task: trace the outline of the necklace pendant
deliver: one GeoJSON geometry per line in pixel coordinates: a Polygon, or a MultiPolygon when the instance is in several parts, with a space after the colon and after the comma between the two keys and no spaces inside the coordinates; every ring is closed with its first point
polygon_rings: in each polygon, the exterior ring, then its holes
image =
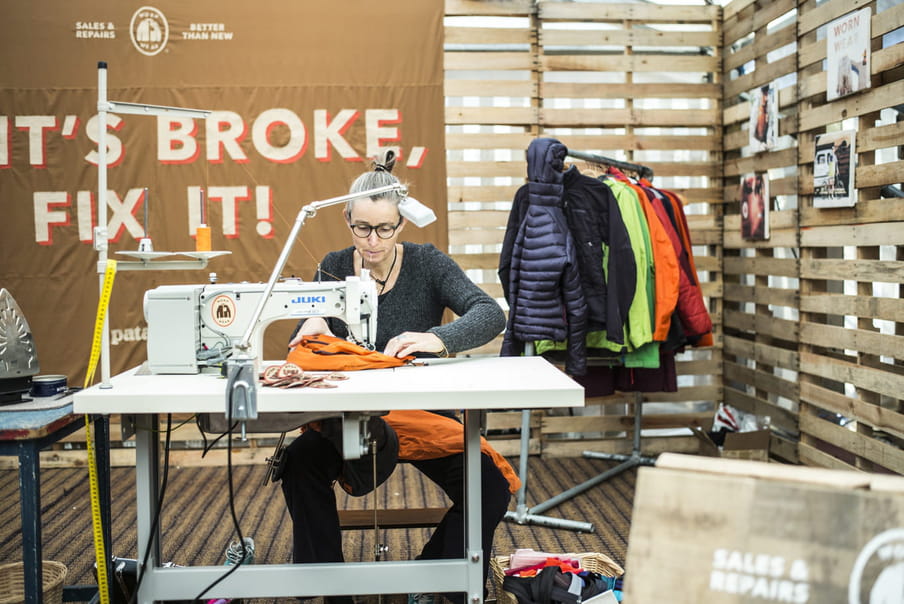
{"type": "MultiPolygon", "coordinates": [[[[396,262],[398,255],[398,249],[396,246],[394,249],[393,260],[387,273],[384,279],[380,279],[374,276],[371,271],[371,277],[380,287],[379,294],[382,294],[386,287],[386,285],[392,274],[393,269],[395,268],[396,262]]],[[[361,261],[361,267],[363,271],[364,267],[364,261],[362,256],[361,261]]]]}

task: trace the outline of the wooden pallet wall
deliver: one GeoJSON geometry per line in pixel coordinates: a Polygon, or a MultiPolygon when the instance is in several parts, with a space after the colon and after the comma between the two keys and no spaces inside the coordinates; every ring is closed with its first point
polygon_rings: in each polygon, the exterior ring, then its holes
{"type": "Polygon", "coordinates": [[[904,43],[884,44],[885,36],[904,25],[904,5],[899,3],[834,0],[822,3],[809,0],[799,3],[798,31],[799,65],[798,69],[800,204],[800,457],[807,464],[904,473],[904,398],[904,199],[883,197],[882,186],[900,186],[904,176],[904,124],[897,110],[904,98],[904,43]],[[856,9],[871,8],[871,88],[827,102],[827,78],[822,64],[827,54],[824,25],[856,9]],[[857,129],[855,186],[860,196],[852,208],[815,209],[813,180],[814,136],[839,129],[857,129]]]}
{"type": "Polygon", "coordinates": [[[797,277],[799,272],[797,223],[798,215],[796,53],[796,0],[736,1],[725,7],[723,26],[724,182],[725,186],[723,327],[724,331],[724,402],[741,411],[769,419],[776,432],[786,437],[773,443],[794,461],[795,447],[786,445],[797,440],[798,367],[797,277]],[[740,186],[742,178],[753,173],[768,175],[772,205],[770,213],[770,237],[763,242],[742,238],[740,206],[740,186]],[[760,152],[750,142],[750,111],[754,91],[770,84],[777,90],[779,120],[774,148],[760,152]]]}
{"type": "MultiPolygon", "coordinates": [[[[483,1],[467,0],[447,0],[445,34],[446,153],[447,157],[449,241],[451,255],[485,291],[502,302],[503,294],[497,275],[499,254],[512,199],[526,177],[525,150],[537,133],[539,95],[536,66],[536,9],[532,0],[483,1]]],[[[473,353],[498,355],[501,337],[473,353]]]]}
{"type": "Polygon", "coordinates": [[[725,402],[761,416],[769,415],[785,457],[812,465],[904,472],[902,402],[904,340],[902,288],[904,281],[904,237],[902,199],[883,196],[882,186],[901,184],[904,164],[899,146],[904,138],[900,115],[894,109],[904,94],[904,44],[890,42],[885,36],[904,26],[904,5],[897,3],[838,0],[736,0],[725,7],[723,28],[725,49],[725,315],[725,402]],[[826,31],[829,22],[861,8],[871,8],[871,89],[827,102],[826,31]],[[856,128],[855,186],[860,196],[854,208],[814,208],[814,171],[815,139],[819,134],[856,128]],[[771,179],[771,237],[764,242],[741,239],[738,185],[743,174],[767,171],[771,179]],[[747,93],[770,82],[779,84],[779,141],[773,150],[755,153],[748,146],[750,103],[747,93]]]}

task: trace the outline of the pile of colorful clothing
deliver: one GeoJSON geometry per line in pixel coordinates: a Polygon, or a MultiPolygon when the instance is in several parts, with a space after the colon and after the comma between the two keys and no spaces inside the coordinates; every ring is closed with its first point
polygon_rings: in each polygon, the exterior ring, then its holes
{"type": "Polygon", "coordinates": [[[608,576],[582,567],[581,556],[574,554],[552,554],[526,549],[519,549],[509,559],[509,568],[504,570],[503,589],[517,598],[518,604],[592,604],[592,602],[622,601],[622,586],[621,569],[614,562],[610,570],[614,576],[608,576]]]}

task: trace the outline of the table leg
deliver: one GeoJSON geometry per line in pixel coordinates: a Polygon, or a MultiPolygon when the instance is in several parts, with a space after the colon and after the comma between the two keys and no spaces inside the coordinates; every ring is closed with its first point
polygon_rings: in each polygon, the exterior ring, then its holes
{"type": "MultiPolygon", "coordinates": [[[[160,565],[160,539],[159,528],[154,521],[156,515],[159,498],[159,444],[158,431],[159,423],[157,414],[136,416],[136,483],[137,505],[137,537],[139,576],[143,561],[149,570],[160,565]]],[[[152,600],[148,595],[147,585],[143,584],[139,590],[137,602],[150,604],[152,600]]]]}
{"type": "Polygon", "coordinates": [[[40,448],[35,441],[21,441],[18,446],[21,513],[25,598],[25,604],[42,604],[43,596],[42,578],[43,574],[42,561],[42,539],[40,489],[40,448]]]}
{"type": "Polygon", "coordinates": [[[481,524],[482,523],[481,480],[482,470],[481,465],[479,411],[465,410],[465,428],[466,502],[465,516],[466,520],[466,530],[465,551],[468,564],[467,571],[468,587],[465,601],[471,604],[481,604],[483,600],[485,579],[483,575],[481,524]]]}

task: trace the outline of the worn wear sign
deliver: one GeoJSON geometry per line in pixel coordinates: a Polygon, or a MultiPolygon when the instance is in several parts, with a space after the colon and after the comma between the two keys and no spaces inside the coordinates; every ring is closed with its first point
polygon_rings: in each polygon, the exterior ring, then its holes
{"type": "MultiPolygon", "coordinates": [[[[160,284],[205,282],[213,271],[219,282],[266,281],[302,205],[343,194],[380,148],[395,147],[400,156],[395,172],[415,197],[434,208],[440,220],[424,229],[408,228],[404,238],[446,246],[442,41],[443,0],[383,4],[351,0],[335,3],[259,1],[254,3],[165,0],[147,6],[139,2],[0,2],[0,30],[6,55],[0,67],[0,286],[12,292],[34,332],[42,372],[63,373],[80,383],[86,368],[98,295],[97,254],[92,241],[100,203],[105,203],[111,259],[131,260],[117,252],[137,250],[141,238],[150,238],[154,251],[194,251],[196,227],[203,221],[212,229],[212,249],[231,251],[202,270],[120,271],[112,296],[110,328],[114,373],[145,360],[143,292],[160,284]],[[211,110],[209,118],[108,114],[106,141],[108,180],[105,200],[98,193],[98,68],[98,61],[107,62],[107,98],[114,101],[211,110]]],[[[283,274],[310,278],[324,252],[350,245],[351,237],[338,207],[325,209],[307,221],[283,274]]],[[[288,326],[276,324],[268,335],[266,357],[283,359],[288,326]]]]}

